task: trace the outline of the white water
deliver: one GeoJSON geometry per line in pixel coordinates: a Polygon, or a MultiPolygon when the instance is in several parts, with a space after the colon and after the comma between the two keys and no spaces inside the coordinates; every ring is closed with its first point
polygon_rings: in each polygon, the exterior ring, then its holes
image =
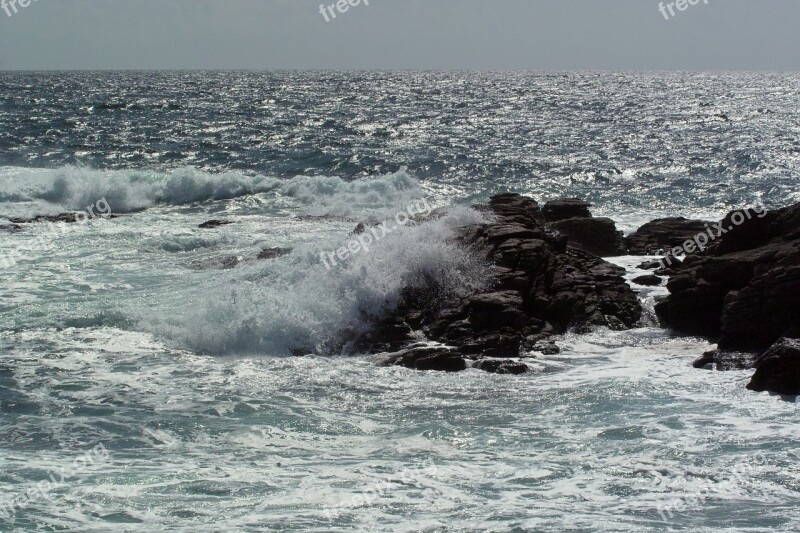
{"type": "MultiPolygon", "coordinates": [[[[479,216],[464,207],[443,220],[399,231],[333,273],[316,262],[319,252],[343,245],[357,221],[369,215],[389,218],[425,189],[403,175],[392,175],[354,186],[325,179],[299,178],[292,187],[198,205],[159,205],[139,214],[78,225],[43,245],[35,238],[47,225],[32,226],[22,234],[0,234],[0,247],[18,246],[24,253],[18,264],[0,273],[0,348],[4,356],[0,368],[2,456],[0,502],[24,492],[101,442],[108,451],[108,461],[81,469],[39,500],[28,502],[3,529],[60,529],[68,531],[370,530],[379,531],[662,531],[666,530],[729,531],[792,530],[798,518],[796,404],[744,390],[749,372],[716,373],[694,370],[689,363],[710,346],[694,338],[671,338],[655,327],[563,337],[559,356],[539,356],[528,376],[497,376],[474,370],[452,375],[379,367],[375,357],[277,357],[296,347],[318,347],[334,331],[390,304],[402,280],[437,266],[451,273],[450,291],[464,290],[481,279],[481,267],[447,242],[448,228],[479,216]],[[232,270],[197,270],[192,264],[227,255],[242,256],[242,262],[232,270]],[[253,260],[261,247],[294,247],[292,254],[269,262],[253,260]],[[678,498],[708,495],[684,511],[665,512],[678,498]],[[196,225],[210,218],[228,218],[237,223],[214,230],[200,230],[196,225]],[[339,215],[319,220],[288,215],[339,215]]],[[[71,184],[56,208],[78,205],[109,188],[84,193],[71,184]]],[[[42,201],[42,195],[19,186],[6,212],[42,201]]],[[[633,277],[640,258],[620,258],[633,277]]],[[[665,289],[642,289],[645,300],[665,289]]]]}

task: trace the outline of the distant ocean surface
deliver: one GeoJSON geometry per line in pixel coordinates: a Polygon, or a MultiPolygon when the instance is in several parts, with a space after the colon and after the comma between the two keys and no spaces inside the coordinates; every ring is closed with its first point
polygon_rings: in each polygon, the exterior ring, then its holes
{"type": "MultiPolygon", "coordinates": [[[[0,263],[12,252],[16,259],[0,271],[0,531],[666,531],[794,531],[800,515],[797,405],[744,390],[748,372],[700,372],[689,363],[711,345],[697,338],[668,336],[647,313],[637,330],[563,336],[559,356],[538,356],[535,373],[514,377],[472,371],[450,375],[380,367],[375,354],[328,357],[334,337],[392,305],[405,281],[426,269],[457,269],[462,258],[448,252],[450,228],[483,216],[468,207],[505,190],[527,194],[542,202],[562,196],[587,198],[595,215],[610,216],[627,233],[652,218],[681,215],[714,220],[743,205],[781,206],[800,201],[800,75],[776,73],[572,73],[212,72],[24,73],[0,72],[0,263]],[[398,229],[369,251],[328,271],[319,254],[342,247],[358,222],[388,220],[420,198],[451,211],[439,224],[398,229]],[[102,199],[117,218],[92,220],[54,232],[48,223],[29,224],[20,233],[2,229],[8,218],[86,210],[102,199]],[[262,249],[292,250],[279,257],[257,259],[262,249]],[[197,227],[212,218],[233,222],[212,230],[197,227]],[[104,453],[79,461],[99,445],[104,453]]],[[[646,309],[666,289],[639,287],[646,309]]],[[[635,278],[641,258],[613,258],[635,278]]]]}

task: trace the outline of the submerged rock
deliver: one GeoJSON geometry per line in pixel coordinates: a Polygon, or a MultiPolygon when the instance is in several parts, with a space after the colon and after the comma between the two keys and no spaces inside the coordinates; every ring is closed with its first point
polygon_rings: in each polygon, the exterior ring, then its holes
{"type": "Polygon", "coordinates": [[[194,270],[227,270],[235,268],[241,261],[240,256],[230,255],[223,256],[194,261],[189,266],[194,270]]]}
{"type": "Polygon", "coordinates": [[[214,219],[201,223],[198,227],[202,229],[212,229],[220,227],[226,225],[233,224],[233,221],[216,219],[214,219]]]}
{"type": "Polygon", "coordinates": [[[70,224],[80,222],[85,222],[89,220],[102,219],[117,218],[121,215],[111,214],[96,214],[93,216],[87,212],[72,212],[55,215],[40,215],[30,218],[22,218],[18,217],[8,218],[13,225],[37,223],[47,222],[52,223],[63,223],[70,224]]]}
{"type": "Polygon", "coordinates": [[[272,259],[284,256],[290,254],[293,250],[290,248],[274,247],[272,248],[265,248],[261,250],[257,256],[257,259],[262,260],[272,259]]]}
{"type": "Polygon", "coordinates": [[[756,371],[746,388],[756,391],[766,391],[788,395],[800,395],[800,341],[792,339],[782,338],[765,352],[757,358],[754,364],[756,371]]]}

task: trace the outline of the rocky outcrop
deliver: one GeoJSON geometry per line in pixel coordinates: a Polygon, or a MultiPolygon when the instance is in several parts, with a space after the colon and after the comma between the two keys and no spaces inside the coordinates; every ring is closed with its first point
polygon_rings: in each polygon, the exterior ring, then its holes
{"type": "Polygon", "coordinates": [[[792,339],[782,338],[769,349],[757,358],[754,364],[756,371],[747,388],[756,391],[766,391],[788,395],[800,395],[800,341],[792,339]]]}
{"type": "Polygon", "coordinates": [[[656,306],[656,312],[664,324],[679,332],[705,336],[718,341],[721,350],[759,352],[767,348],[781,337],[796,337],[800,331],[800,307],[796,303],[800,288],[800,204],[768,213],[751,211],[746,213],[734,212],[718,225],[715,231],[721,233],[704,250],[687,257],[685,261],[675,267],[675,274],[668,283],[669,297],[656,306]],[[734,219],[746,219],[738,226],[734,223],[734,219]]]}
{"type": "Polygon", "coordinates": [[[705,233],[712,222],[697,220],[691,220],[681,217],[657,219],[645,224],[624,239],[627,250],[632,255],[650,255],[666,253],[677,247],[683,247],[687,242],[693,240],[697,234],[705,233]]]}
{"type": "Polygon", "coordinates": [[[542,214],[547,223],[548,228],[568,237],[573,247],[598,256],[606,257],[623,255],[627,252],[622,232],[617,230],[615,222],[608,218],[597,218],[592,216],[589,210],[590,204],[582,200],[572,198],[555,200],[546,203],[542,210],[542,214]]]}
{"type": "Polygon", "coordinates": [[[357,338],[352,346],[355,350],[370,353],[389,352],[386,364],[422,369],[455,370],[472,367],[495,372],[523,373],[525,365],[516,359],[531,348],[539,348],[542,352],[557,353],[557,347],[541,341],[570,329],[585,331],[602,326],[617,329],[633,328],[642,312],[637,296],[623,279],[624,270],[593,255],[572,247],[568,237],[547,227],[541,210],[535,200],[515,194],[502,194],[492,198],[488,207],[496,219],[492,222],[462,227],[457,237],[465,246],[494,265],[492,289],[460,301],[440,301],[428,291],[410,290],[403,294],[399,308],[389,316],[381,318],[368,333],[357,338]],[[446,346],[433,348],[416,344],[422,337],[446,346]]]}

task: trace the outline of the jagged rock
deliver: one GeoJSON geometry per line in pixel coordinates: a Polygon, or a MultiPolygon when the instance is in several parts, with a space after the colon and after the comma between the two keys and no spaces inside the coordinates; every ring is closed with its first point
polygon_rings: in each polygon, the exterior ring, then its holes
{"type": "Polygon", "coordinates": [[[618,256],[627,253],[622,231],[617,231],[614,221],[608,218],[568,218],[549,223],[549,227],[568,237],[569,245],[592,254],[604,257],[618,256]]]}
{"type": "Polygon", "coordinates": [[[574,198],[563,198],[547,202],[543,208],[542,212],[546,220],[551,222],[556,221],[573,218],[589,218],[592,216],[589,210],[591,204],[580,199],[574,198]]]}
{"type": "Polygon", "coordinates": [[[647,286],[658,286],[662,284],[663,279],[656,275],[644,275],[632,279],[632,282],[640,285],[647,286]]]}
{"type": "Polygon", "coordinates": [[[701,335],[719,341],[720,349],[730,351],[761,352],[782,337],[800,336],[800,307],[796,303],[800,288],[800,204],[792,206],[767,213],[750,210],[730,213],[716,228],[722,228],[720,236],[708,244],[705,251],[687,256],[684,262],[674,266],[675,274],[668,283],[669,298],[656,305],[656,312],[664,324],[681,333],[701,335]],[[734,223],[735,217],[740,221],[739,225],[734,223]]]}
{"type": "Polygon", "coordinates": [[[681,217],[657,219],[643,225],[624,240],[629,253],[633,255],[646,255],[667,252],[676,247],[680,247],[695,238],[698,234],[705,233],[713,223],[699,220],[691,220],[681,217]]]}
{"type": "MultiPolygon", "coordinates": [[[[460,368],[455,358],[518,358],[523,344],[533,346],[553,335],[572,329],[586,331],[599,326],[621,329],[633,327],[642,315],[639,300],[623,277],[625,270],[609,263],[592,254],[568,247],[566,237],[548,229],[538,204],[533,200],[514,193],[494,196],[486,209],[494,215],[493,221],[464,227],[457,232],[456,238],[480,257],[484,257],[494,265],[494,288],[462,301],[441,301],[432,290],[402,290],[401,303],[394,313],[377,321],[370,331],[359,336],[350,344],[356,351],[374,353],[381,351],[396,352],[386,362],[415,368],[431,366],[449,370],[460,368]],[[421,336],[447,345],[434,351],[405,351],[421,336]]],[[[479,364],[515,372],[523,370],[519,363],[504,365],[492,362],[479,364]]],[[[557,347],[548,344],[543,350],[554,354],[557,347]]]]}
{"type": "Polygon", "coordinates": [[[198,227],[202,229],[212,229],[220,227],[226,225],[233,224],[233,221],[214,219],[201,223],[198,227]]]}
{"type": "Polygon", "coordinates": [[[3,231],[9,233],[17,233],[23,230],[22,226],[15,224],[11,224],[9,225],[0,225],[0,231],[3,231]]]}
{"type": "Polygon", "coordinates": [[[800,395],[800,341],[792,339],[782,338],[755,360],[756,371],[746,388],[756,391],[768,391],[780,394],[791,395],[800,395]]]}

